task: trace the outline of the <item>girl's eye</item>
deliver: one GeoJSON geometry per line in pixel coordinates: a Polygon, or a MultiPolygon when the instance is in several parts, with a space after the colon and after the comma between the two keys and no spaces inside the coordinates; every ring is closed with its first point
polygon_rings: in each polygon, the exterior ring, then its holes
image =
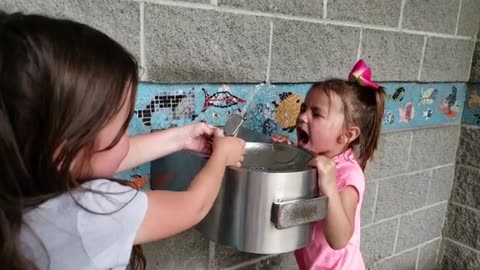
{"type": "Polygon", "coordinates": [[[313,117],[322,117],[323,119],[322,111],[320,109],[316,108],[312,110],[312,113],[313,117]]]}
{"type": "Polygon", "coordinates": [[[306,111],[306,105],[304,104],[302,104],[300,108],[300,112],[302,112],[302,113],[306,111]]]}

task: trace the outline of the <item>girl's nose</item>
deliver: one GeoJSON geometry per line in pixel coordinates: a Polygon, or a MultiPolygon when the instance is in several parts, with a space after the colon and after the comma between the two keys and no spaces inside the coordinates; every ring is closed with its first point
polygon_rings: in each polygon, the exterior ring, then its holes
{"type": "Polygon", "coordinates": [[[301,112],[298,117],[298,122],[301,123],[307,123],[308,121],[307,113],[305,112],[301,112]]]}

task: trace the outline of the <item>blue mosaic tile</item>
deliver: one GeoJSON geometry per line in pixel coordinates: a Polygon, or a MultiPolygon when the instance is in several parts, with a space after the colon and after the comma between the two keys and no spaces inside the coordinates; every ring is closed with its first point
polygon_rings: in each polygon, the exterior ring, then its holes
{"type": "Polygon", "coordinates": [[[464,108],[462,123],[470,125],[480,125],[480,84],[470,84],[466,87],[468,88],[466,95],[465,102],[465,110],[464,108]]]}
{"type": "Polygon", "coordinates": [[[268,136],[275,134],[284,134],[294,140],[296,139],[294,129],[296,118],[304,98],[311,85],[312,84],[281,84],[277,85],[267,85],[260,89],[254,99],[247,112],[247,120],[245,124],[250,129],[268,136]]]}
{"type": "Polygon", "coordinates": [[[195,96],[196,92],[194,86],[170,85],[146,84],[140,84],[135,108],[135,116],[139,118],[148,130],[166,128],[176,122],[186,119],[193,119],[195,112],[195,96]]]}
{"type": "MultiPolygon", "coordinates": [[[[150,132],[155,129],[163,129],[173,126],[181,126],[191,122],[205,121],[213,125],[222,126],[230,114],[245,110],[247,119],[244,125],[254,131],[270,136],[277,133],[286,135],[295,142],[296,136],[294,130],[295,120],[302,102],[312,84],[278,84],[274,85],[256,84],[164,84],[141,83],[138,89],[138,94],[135,107],[135,114],[130,125],[130,134],[135,135],[150,132]]],[[[469,91],[468,100],[465,99],[467,85],[460,83],[383,83],[387,93],[386,107],[383,124],[383,131],[391,131],[432,126],[453,123],[460,123],[464,105],[468,107],[463,116],[466,123],[478,123],[480,111],[478,92],[469,91]],[[469,100],[473,100],[470,107],[469,100]]],[[[148,176],[149,172],[149,165],[144,165],[118,175],[125,179],[130,179],[137,175],[148,176]]],[[[476,89],[480,89],[480,85],[475,85],[476,89]]]]}
{"type": "Polygon", "coordinates": [[[461,119],[465,96],[465,85],[460,83],[456,84],[446,83],[422,84],[411,83],[407,84],[403,83],[387,83],[382,85],[386,89],[387,95],[387,99],[383,125],[382,127],[384,131],[388,131],[424,127],[452,123],[460,123],[461,119]]]}

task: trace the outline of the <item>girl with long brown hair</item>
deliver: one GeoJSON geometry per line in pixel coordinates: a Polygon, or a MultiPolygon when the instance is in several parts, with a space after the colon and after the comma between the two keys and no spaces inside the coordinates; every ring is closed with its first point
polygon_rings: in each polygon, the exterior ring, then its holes
{"type": "Polygon", "coordinates": [[[130,138],[127,133],[128,125],[133,113],[138,81],[136,61],[124,48],[104,34],[83,24],[33,15],[14,14],[10,15],[0,14],[0,268],[5,269],[106,269],[145,268],[145,261],[138,248],[132,250],[132,246],[171,236],[192,227],[204,217],[215,200],[226,166],[239,166],[243,158],[244,142],[238,138],[224,137],[222,131],[202,123],[194,124],[130,138]],[[110,178],[117,173],[181,149],[211,152],[210,158],[185,192],[155,191],[141,192],[110,178]]]}

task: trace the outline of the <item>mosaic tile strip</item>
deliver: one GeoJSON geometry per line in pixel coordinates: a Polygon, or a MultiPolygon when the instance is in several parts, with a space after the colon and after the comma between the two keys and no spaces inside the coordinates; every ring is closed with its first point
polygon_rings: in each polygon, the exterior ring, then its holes
{"type": "MultiPolygon", "coordinates": [[[[173,126],[180,126],[195,121],[205,121],[213,125],[222,126],[230,114],[241,111],[245,109],[247,119],[244,125],[257,132],[270,136],[277,133],[285,134],[295,141],[296,135],[294,131],[295,121],[304,98],[312,84],[279,84],[275,85],[235,84],[228,85],[220,84],[159,84],[141,83],[139,87],[134,116],[130,124],[130,135],[147,133],[154,129],[163,129],[173,126]]],[[[381,85],[387,90],[386,108],[383,123],[383,131],[391,131],[432,126],[444,124],[461,123],[467,85],[460,83],[434,83],[430,84],[410,83],[386,83],[381,85]]],[[[479,109],[478,93],[470,91],[469,97],[473,97],[471,113],[466,113],[465,118],[470,122],[478,121],[479,109]]],[[[144,165],[130,171],[117,175],[125,179],[130,179],[140,176],[149,176],[149,165],[144,165]]]]}
{"type": "MultiPolygon", "coordinates": [[[[216,84],[194,85],[187,84],[182,85],[140,84],[134,119],[131,125],[131,131],[135,134],[147,132],[153,129],[161,129],[185,124],[190,122],[203,120],[216,125],[222,125],[231,113],[238,112],[249,106],[246,110],[247,119],[246,124],[252,129],[267,135],[282,133],[289,135],[294,132],[295,119],[299,111],[300,106],[311,84],[255,85],[251,84],[225,85],[216,84]],[[257,93],[250,104],[246,103],[256,88],[257,93]]],[[[423,84],[413,83],[387,83],[382,85],[387,89],[387,100],[383,126],[384,131],[405,129],[460,122],[465,98],[466,86],[460,83],[456,84],[446,83],[423,84]]]]}
{"type": "Polygon", "coordinates": [[[429,126],[453,123],[460,123],[461,119],[465,96],[466,89],[465,84],[460,83],[456,84],[446,83],[424,84],[398,84],[388,83],[384,85],[387,91],[387,99],[386,108],[384,116],[383,131],[391,131],[403,129],[427,127],[429,126]]]}
{"type": "Polygon", "coordinates": [[[480,125],[480,84],[467,84],[467,89],[465,103],[465,108],[463,112],[463,116],[462,123],[470,125],[480,125]]]}
{"type": "Polygon", "coordinates": [[[174,120],[190,118],[193,120],[194,112],[194,107],[195,97],[193,89],[189,91],[178,90],[174,91],[159,92],[155,95],[145,107],[134,112],[142,121],[145,126],[150,127],[152,120],[151,120],[155,113],[165,114],[167,117],[166,121],[170,122],[174,120]]]}

